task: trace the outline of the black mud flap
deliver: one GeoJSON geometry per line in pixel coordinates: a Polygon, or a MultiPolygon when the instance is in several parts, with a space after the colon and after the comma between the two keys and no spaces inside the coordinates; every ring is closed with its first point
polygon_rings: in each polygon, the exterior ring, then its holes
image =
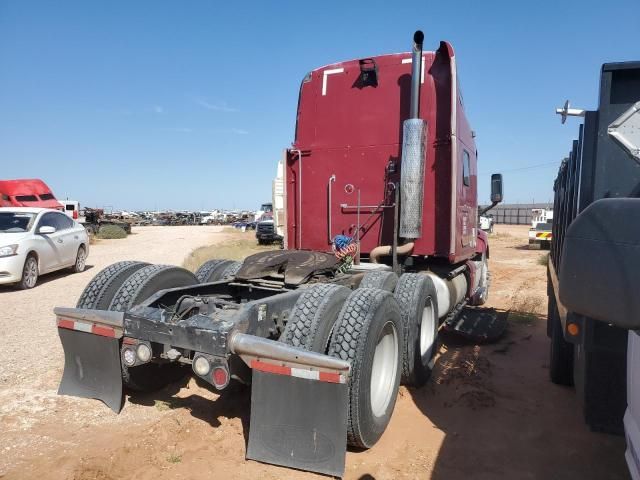
{"type": "Polygon", "coordinates": [[[65,364],[63,376],[57,394],[97,399],[102,401],[115,412],[119,413],[123,405],[123,390],[120,357],[120,339],[113,338],[62,328],[58,329],[65,356],[65,364]]]}
{"type": "Polygon", "coordinates": [[[460,335],[468,339],[478,343],[485,343],[495,341],[503,335],[506,329],[508,312],[497,312],[494,308],[471,307],[465,307],[457,317],[453,320],[444,324],[444,329],[449,332],[460,335]]]}
{"type": "Polygon", "coordinates": [[[246,458],[268,463],[340,477],[344,474],[346,449],[348,394],[348,386],[343,383],[331,383],[263,372],[254,369],[253,373],[249,441],[246,458]]]}

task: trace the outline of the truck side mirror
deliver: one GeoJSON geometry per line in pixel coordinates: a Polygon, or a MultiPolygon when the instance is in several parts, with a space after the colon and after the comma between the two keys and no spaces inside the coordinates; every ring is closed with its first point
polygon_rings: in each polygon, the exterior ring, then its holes
{"type": "Polygon", "coordinates": [[[498,203],[502,201],[503,197],[503,193],[502,174],[491,174],[491,195],[490,199],[492,203],[498,203]]]}

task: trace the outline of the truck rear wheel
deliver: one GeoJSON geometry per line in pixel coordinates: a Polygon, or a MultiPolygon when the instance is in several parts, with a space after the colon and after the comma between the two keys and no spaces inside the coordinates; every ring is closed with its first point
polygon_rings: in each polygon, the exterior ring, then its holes
{"type": "MultiPolygon", "coordinates": [[[[134,272],[124,281],[112,300],[108,310],[115,311],[125,311],[140,303],[159,291],[164,289],[198,284],[198,280],[192,273],[182,268],[165,265],[148,265],[134,272]]],[[[146,392],[154,391],[182,378],[188,374],[188,370],[178,363],[148,363],[135,367],[129,368],[123,364],[122,369],[123,384],[130,389],[135,391],[146,392]]]]}
{"type": "Polygon", "coordinates": [[[227,278],[234,277],[237,272],[239,271],[243,264],[243,262],[238,261],[234,261],[224,269],[222,273],[222,279],[227,278]]]}
{"type": "Polygon", "coordinates": [[[123,283],[120,287],[109,305],[109,310],[123,312],[140,303],[159,291],[165,289],[193,285],[197,284],[198,281],[194,274],[183,268],[167,265],[148,265],[130,275],[123,283]]]}
{"type": "Polygon", "coordinates": [[[366,272],[358,288],[374,288],[393,292],[398,281],[398,277],[393,271],[370,271],[366,272]]]}
{"type": "Polygon", "coordinates": [[[414,273],[408,273],[401,276],[396,287],[394,296],[400,308],[404,325],[404,341],[405,345],[403,358],[402,383],[416,387],[424,385],[428,380],[431,374],[438,349],[438,309],[436,289],[431,278],[426,275],[414,273]]]}
{"type": "Polygon", "coordinates": [[[548,301],[548,319],[551,324],[550,359],[549,369],[551,381],[556,384],[569,386],[573,384],[573,373],[574,345],[565,341],[562,330],[562,326],[554,295],[550,295],[548,301]]]}
{"type": "Polygon", "coordinates": [[[112,264],[100,271],[87,285],[83,291],[76,305],[76,308],[107,310],[115,294],[128,277],[138,270],[148,265],[148,263],[133,261],[123,261],[112,264]]]}
{"type": "Polygon", "coordinates": [[[296,302],[283,332],[279,340],[292,346],[320,353],[326,353],[327,348],[335,322],[345,301],[351,292],[349,288],[333,284],[318,284],[304,290],[296,302]]]}
{"type": "Polygon", "coordinates": [[[404,349],[402,319],[400,309],[392,294],[384,290],[364,288],[353,291],[342,307],[332,334],[328,354],[350,362],[348,423],[347,428],[347,440],[350,445],[362,448],[370,448],[378,441],[389,423],[395,404],[401,376],[402,353],[404,349]]]}
{"type": "Polygon", "coordinates": [[[214,259],[208,261],[201,265],[195,273],[195,275],[200,283],[208,283],[218,281],[224,278],[235,275],[243,263],[241,262],[223,259],[214,259]]]}

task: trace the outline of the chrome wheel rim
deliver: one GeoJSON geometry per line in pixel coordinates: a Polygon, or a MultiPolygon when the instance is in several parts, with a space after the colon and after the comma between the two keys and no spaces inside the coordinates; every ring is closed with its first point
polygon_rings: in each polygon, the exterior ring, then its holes
{"type": "Polygon", "coordinates": [[[398,361],[398,335],[394,324],[389,320],[384,326],[378,338],[374,354],[371,376],[370,395],[371,408],[374,416],[379,417],[384,415],[391,401],[397,373],[398,361]]]}
{"type": "Polygon", "coordinates": [[[435,328],[434,324],[435,320],[435,311],[432,299],[428,298],[423,310],[420,329],[420,352],[422,358],[430,359],[432,355],[433,346],[435,338],[435,328]]]}
{"type": "Polygon", "coordinates": [[[479,286],[484,289],[481,295],[482,300],[483,299],[487,299],[486,298],[488,294],[487,286],[488,274],[488,267],[486,258],[483,257],[481,277],[479,286]]]}
{"type": "Polygon", "coordinates": [[[78,252],[76,263],[76,269],[79,271],[83,271],[85,267],[86,263],[86,251],[82,247],[78,252]]]}
{"type": "Polygon", "coordinates": [[[26,286],[30,288],[34,287],[37,281],[38,275],[38,270],[37,263],[34,258],[29,258],[25,267],[25,278],[24,282],[26,286]]]}

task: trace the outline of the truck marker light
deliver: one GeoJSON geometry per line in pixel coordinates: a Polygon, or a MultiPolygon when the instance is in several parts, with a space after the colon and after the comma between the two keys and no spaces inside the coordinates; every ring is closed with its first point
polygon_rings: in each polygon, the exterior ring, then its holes
{"type": "Polygon", "coordinates": [[[212,379],[215,386],[219,389],[226,387],[229,381],[229,375],[227,369],[223,367],[217,366],[219,367],[214,368],[212,375],[212,379]]]}
{"type": "Polygon", "coordinates": [[[577,336],[579,333],[579,329],[578,325],[573,323],[569,323],[567,326],[567,330],[569,334],[573,336],[577,336]]]}
{"type": "Polygon", "coordinates": [[[123,357],[124,363],[128,366],[133,366],[136,362],[136,354],[134,350],[130,348],[125,348],[123,351],[123,357]]]}
{"type": "Polygon", "coordinates": [[[151,350],[148,345],[147,345],[143,343],[139,345],[138,346],[136,352],[137,356],[140,361],[145,363],[150,361],[152,354],[151,350]]]}
{"type": "Polygon", "coordinates": [[[211,367],[209,362],[206,358],[202,356],[198,356],[194,362],[193,361],[193,366],[194,370],[198,375],[202,376],[206,376],[209,372],[211,367]]]}

